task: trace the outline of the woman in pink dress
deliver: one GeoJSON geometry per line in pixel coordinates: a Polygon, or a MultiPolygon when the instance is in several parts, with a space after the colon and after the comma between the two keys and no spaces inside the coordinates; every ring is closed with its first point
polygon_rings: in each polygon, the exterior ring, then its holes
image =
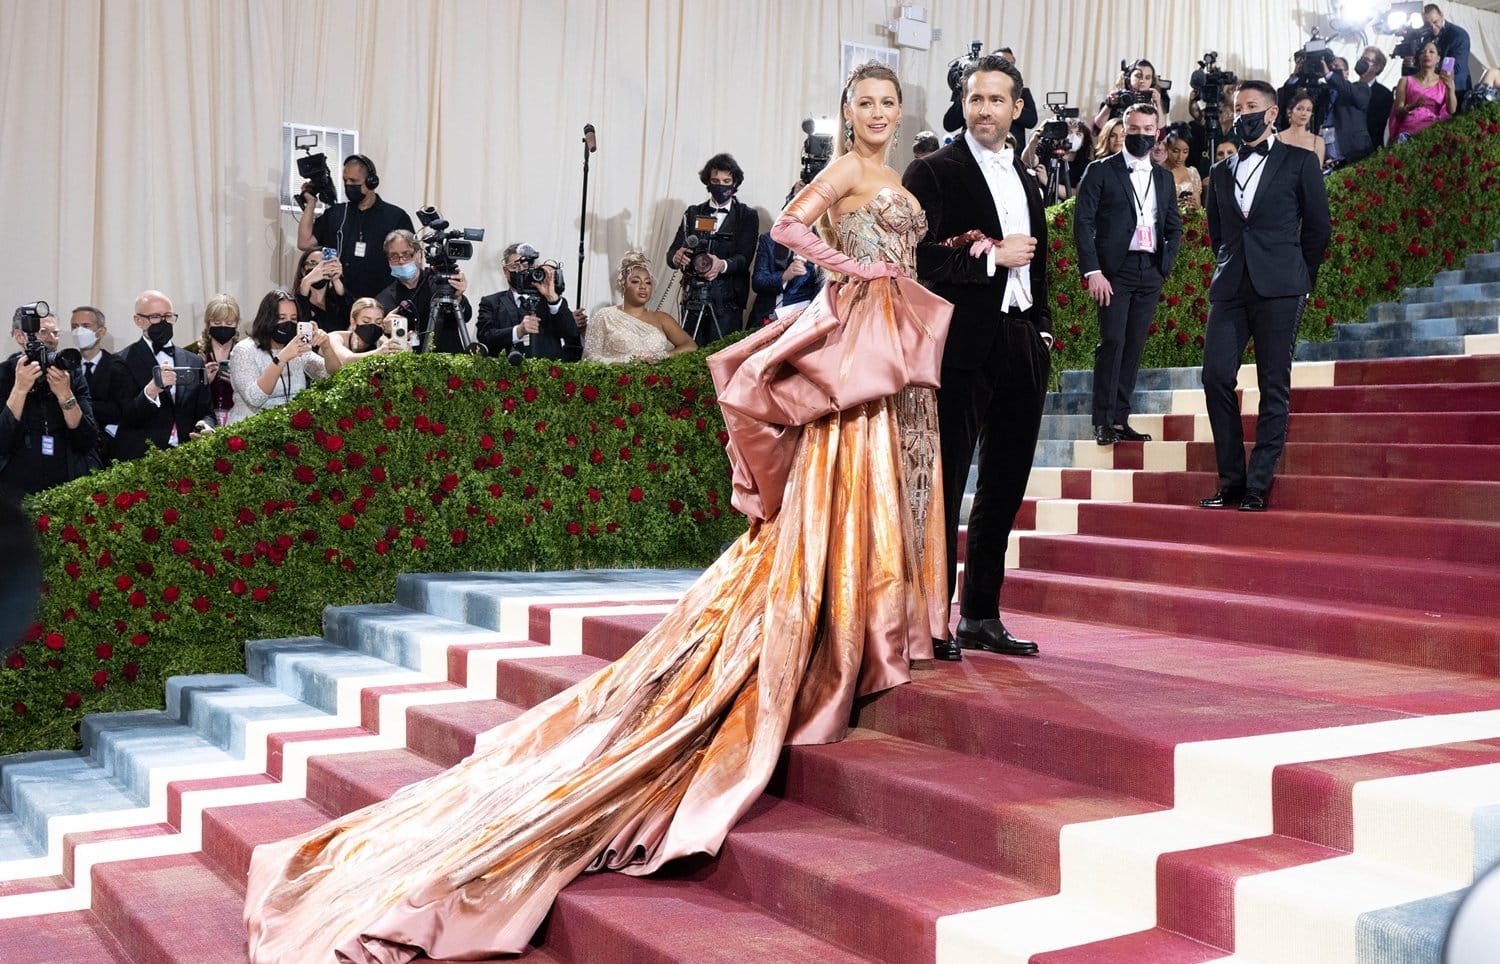
{"type": "Polygon", "coordinates": [[[658,626],[617,662],[478,739],[474,753],[451,769],[300,837],[256,848],[245,906],[252,961],[400,962],[416,957],[471,959],[523,950],[560,889],[581,872],[608,869],[643,875],[689,853],[716,853],[729,830],[763,791],[785,743],[828,743],[844,737],[855,698],[909,681],[910,660],[932,657],[932,638],[947,638],[948,619],[938,434],[934,394],[951,306],[910,279],[926,219],[885,159],[901,116],[901,87],[890,69],[871,63],[855,69],[843,91],[844,152],[786,207],[771,236],[838,276],[803,312],[776,321],[709,359],[729,432],[736,505],[751,518],[751,528],[714,563],[658,626]]]}
{"type": "Polygon", "coordinates": [[[1391,126],[1392,140],[1406,138],[1452,116],[1458,110],[1453,74],[1439,69],[1440,57],[1436,43],[1428,42],[1419,51],[1417,59],[1418,71],[1401,79],[1395,90],[1391,126]]]}

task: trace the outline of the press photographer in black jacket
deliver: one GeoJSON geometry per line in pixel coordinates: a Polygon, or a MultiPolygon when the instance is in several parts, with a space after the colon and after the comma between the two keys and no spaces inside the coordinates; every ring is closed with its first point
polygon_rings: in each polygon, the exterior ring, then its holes
{"type": "Polygon", "coordinates": [[[81,476],[101,466],[95,447],[97,435],[88,388],[76,351],[58,354],[58,324],[45,303],[40,302],[17,309],[13,317],[12,335],[21,350],[0,367],[0,398],[5,399],[0,411],[0,498],[14,501],[23,495],[38,492],[81,476]]]}
{"type": "Polygon", "coordinates": [[[686,208],[668,252],[669,262],[682,271],[681,325],[702,346],[741,328],[750,289],[750,272],[759,232],[758,212],[734,198],[745,177],[733,156],[723,152],[710,158],[698,175],[710,194],[709,201],[686,208]]]}

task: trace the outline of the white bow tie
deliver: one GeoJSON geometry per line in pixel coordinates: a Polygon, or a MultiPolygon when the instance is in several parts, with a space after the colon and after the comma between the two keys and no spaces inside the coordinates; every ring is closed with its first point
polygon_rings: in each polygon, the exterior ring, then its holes
{"type": "Polygon", "coordinates": [[[1013,166],[1013,159],[1014,153],[1013,149],[1006,147],[997,152],[988,152],[985,154],[984,161],[985,166],[996,168],[1013,166]]]}
{"type": "Polygon", "coordinates": [[[1153,165],[1148,158],[1147,160],[1137,161],[1131,160],[1127,162],[1128,169],[1131,173],[1150,171],[1153,165]]]}

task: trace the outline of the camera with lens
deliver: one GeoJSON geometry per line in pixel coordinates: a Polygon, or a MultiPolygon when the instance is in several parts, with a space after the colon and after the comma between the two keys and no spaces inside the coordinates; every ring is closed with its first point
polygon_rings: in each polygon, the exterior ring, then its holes
{"type": "Polygon", "coordinates": [[[969,51],[966,55],[962,55],[951,62],[947,70],[946,81],[955,100],[960,97],[963,80],[963,73],[969,64],[977,60],[983,47],[983,40],[975,40],[970,43],[969,51]]]}
{"type": "Polygon", "coordinates": [[[712,243],[731,239],[731,235],[716,232],[717,224],[715,217],[709,215],[686,216],[688,230],[684,232],[683,246],[689,251],[689,261],[683,269],[685,279],[689,284],[698,283],[707,283],[706,275],[712,270],[715,258],[712,252],[712,243]]]}
{"type": "Polygon", "coordinates": [[[1048,92],[1046,96],[1046,106],[1052,111],[1054,118],[1043,123],[1040,131],[1039,154],[1060,156],[1066,153],[1071,132],[1069,120],[1076,120],[1079,116],[1079,109],[1075,106],[1068,106],[1068,92],[1048,92]]]}
{"type": "Polygon", "coordinates": [[[1190,84],[1203,106],[1202,122],[1206,130],[1217,134],[1221,129],[1219,111],[1224,89],[1238,84],[1238,78],[1235,73],[1220,68],[1217,63],[1218,53],[1210,50],[1198,62],[1198,69],[1194,71],[1190,79],[1190,84]]]}
{"type": "Polygon", "coordinates": [[[56,367],[72,374],[81,366],[82,356],[78,349],[68,348],[56,351],[47,348],[38,338],[42,319],[51,315],[50,306],[43,300],[17,307],[13,316],[17,329],[25,335],[27,340],[24,353],[26,359],[39,365],[42,377],[37,384],[41,385],[49,368],[56,367]]]}
{"type": "Polygon", "coordinates": [[[566,290],[563,266],[555,260],[540,260],[540,252],[530,244],[522,243],[517,247],[515,257],[521,263],[519,267],[507,273],[508,286],[521,298],[523,314],[537,314],[544,300],[537,286],[546,279],[550,269],[556,294],[560,297],[566,290]]]}
{"type": "Polygon", "coordinates": [[[474,253],[473,242],[483,241],[485,232],[484,228],[452,228],[433,206],[429,205],[416,211],[417,218],[422,225],[422,230],[418,237],[423,246],[425,260],[436,276],[444,280],[450,280],[459,270],[457,262],[471,259],[474,253]]]}
{"type": "Polygon", "coordinates": [[[805,184],[810,183],[826,166],[832,157],[834,145],[834,127],[832,119],[807,117],[803,120],[801,128],[805,135],[801,154],[799,179],[805,184]]]}
{"type": "Polygon", "coordinates": [[[326,205],[334,205],[338,199],[325,152],[313,153],[313,148],[318,145],[319,140],[317,134],[297,136],[296,147],[304,152],[303,156],[296,158],[299,175],[307,182],[307,189],[326,205]]]}

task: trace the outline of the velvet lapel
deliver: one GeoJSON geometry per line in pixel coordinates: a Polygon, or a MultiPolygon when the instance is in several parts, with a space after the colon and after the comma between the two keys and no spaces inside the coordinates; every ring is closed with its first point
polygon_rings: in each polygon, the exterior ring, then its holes
{"type": "Polygon", "coordinates": [[[970,149],[965,137],[959,136],[954,143],[954,156],[962,171],[963,180],[966,191],[973,200],[976,208],[983,215],[981,228],[989,237],[1000,237],[1003,233],[993,196],[978,162],[970,149]]]}

